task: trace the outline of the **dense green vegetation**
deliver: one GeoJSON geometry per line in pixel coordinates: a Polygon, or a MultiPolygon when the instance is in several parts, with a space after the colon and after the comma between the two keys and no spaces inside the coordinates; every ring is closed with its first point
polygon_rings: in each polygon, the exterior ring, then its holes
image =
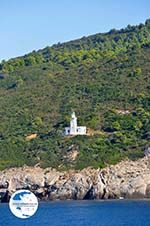
{"type": "Polygon", "coordinates": [[[116,30],[114,29],[107,33],[84,37],[78,40],[56,45],[16,58],[1,62],[0,69],[0,169],[15,166],[20,166],[24,164],[33,165],[37,163],[44,167],[48,166],[57,167],[61,169],[73,167],[79,169],[87,166],[102,167],[108,164],[114,164],[122,159],[127,157],[135,159],[143,156],[143,150],[150,145],[150,19],[144,24],[137,26],[132,26],[128,25],[126,29],[116,30]],[[63,135],[64,127],[69,124],[70,114],[74,109],[79,119],[79,124],[85,125],[96,133],[92,136],[79,136],[68,138],[63,135]],[[79,154],[74,162],[68,156],[74,150],[78,150],[79,154]],[[27,136],[34,133],[38,134],[36,138],[30,141],[26,140],[27,136]],[[118,110],[129,110],[127,114],[119,113],[118,110]]]}

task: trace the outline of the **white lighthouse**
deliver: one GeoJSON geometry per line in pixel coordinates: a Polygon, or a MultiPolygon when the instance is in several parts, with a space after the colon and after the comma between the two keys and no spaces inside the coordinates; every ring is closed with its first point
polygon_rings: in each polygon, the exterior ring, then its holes
{"type": "Polygon", "coordinates": [[[73,112],[71,116],[70,123],[70,127],[65,127],[65,135],[85,135],[86,133],[86,126],[77,126],[77,118],[75,114],[75,112],[73,112]]]}
{"type": "Polygon", "coordinates": [[[77,128],[77,118],[75,114],[75,112],[73,112],[71,116],[70,125],[70,134],[76,134],[77,128]]]}

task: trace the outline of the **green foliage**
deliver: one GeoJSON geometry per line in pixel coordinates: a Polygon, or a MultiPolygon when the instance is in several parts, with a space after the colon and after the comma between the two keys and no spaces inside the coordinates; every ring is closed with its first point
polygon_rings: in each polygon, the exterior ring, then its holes
{"type": "MultiPolygon", "coordinates": [[[[126,29],[122,29],[119,31],[113,29],[109,32],[104,34],[98,34],[73,41],[61,44],[55,45],[51,47],[47,47],[43,50],[35,51],[23,57],[19,57],[8,61],[2,61],[0,68],[5,72],[11,72],[21,67],[34,65],[49,62],[59,64],[66,68],[69,67],[73,67],[79,64],[90,64],[96,60],[106,59],[107,60],[111,60],[115,59],[121,53],[126,54],[127,51],[131,51],[140,49],[144,45],[150,44],[150,31],[149,20],[145,21],[145,26],[140,24],[139,26],[132,26],[128,25],[126,29]]],[[[140,68],[135,69],[135,74],[141,74],[140,68]]]]}
{"type": "Polygon", "coordinates": [[[144,25],[132,26],[119,30],[113,30],[104,34],[98,34],[62,44],[54,45],[38,51],[34,51],[27,55],[6,61],[2,61],[0,65],[1,74],[0,81],[0,169],[15,166],[20,166],[24,164],[33,165],[37,163],[44,167],[51,166],[61,169],[76,168],[83,168],[88,166],[99,167],[103,167],[109,164],[114,164],[122,159],[127,157],[135,159],[143,156],[143,149],[149,144],[150,118],[150,62],[149,58],[150,54],[150,32],[149,19],[144,25]],[[63,133],[65,128],[69,123],[70,115],[73,110],[77,113],[79,125],[85,125],[96,133],[94,136],[79,136],[71,138],[66,138],[63,133]],[[69,152],[77,149],[80,153],[74,162],[68,159],[69,152]],[[25,137],[37,132],[37,138],[27,141],[25,137]],[[118,110],[130,110],[127,114],[118,113],[118,110]]]}

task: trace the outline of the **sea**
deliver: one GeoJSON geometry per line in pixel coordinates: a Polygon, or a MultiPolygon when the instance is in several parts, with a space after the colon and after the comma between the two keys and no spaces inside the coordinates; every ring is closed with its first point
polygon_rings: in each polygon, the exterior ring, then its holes
{"type": "Polygon", "coordinates": [[[39,207],[35,215],[27,219],[20,219],[14,216],[9,209],[8,204],[0,204],[0,226],[150,226],[150,200],[107,200],[103,201],[55,201],[39,203],[39,207]]]}

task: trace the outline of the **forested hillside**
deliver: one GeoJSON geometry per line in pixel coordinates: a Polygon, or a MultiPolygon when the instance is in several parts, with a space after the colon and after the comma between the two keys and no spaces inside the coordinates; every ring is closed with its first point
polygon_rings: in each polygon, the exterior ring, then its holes
{"type": "Polygon", "coordinates": [[[20,166],[25,164],[32,165],[39,164],[43,167],[51,166],[61,168],[59,169],[74,168],[80,169],[88,166],[103,167],[108,164],[114,164],[124,158],[128,157],[132,159],[136,159],[143,156],[143,152],[150,144],[150,19],[138,26],[132,26],[128,25],[126,29],[116,30],[114,29],[107,33],[98,34],[61,44],[54,45],[38,51],[35,51],[22,57],[18,57],[7,61],[2,61],[0,65],[0,169],[15,166],[20,166]],[[63,131],[65,126],[69,123],[71,111],[76,111],[80,125],[88,126],[89,136],[64,137],[63,131]],[[36,134],[34,139],[27,139],[30,134],[36,134]],[[76,158],[71,157],[76,153],[76,158]]]}

